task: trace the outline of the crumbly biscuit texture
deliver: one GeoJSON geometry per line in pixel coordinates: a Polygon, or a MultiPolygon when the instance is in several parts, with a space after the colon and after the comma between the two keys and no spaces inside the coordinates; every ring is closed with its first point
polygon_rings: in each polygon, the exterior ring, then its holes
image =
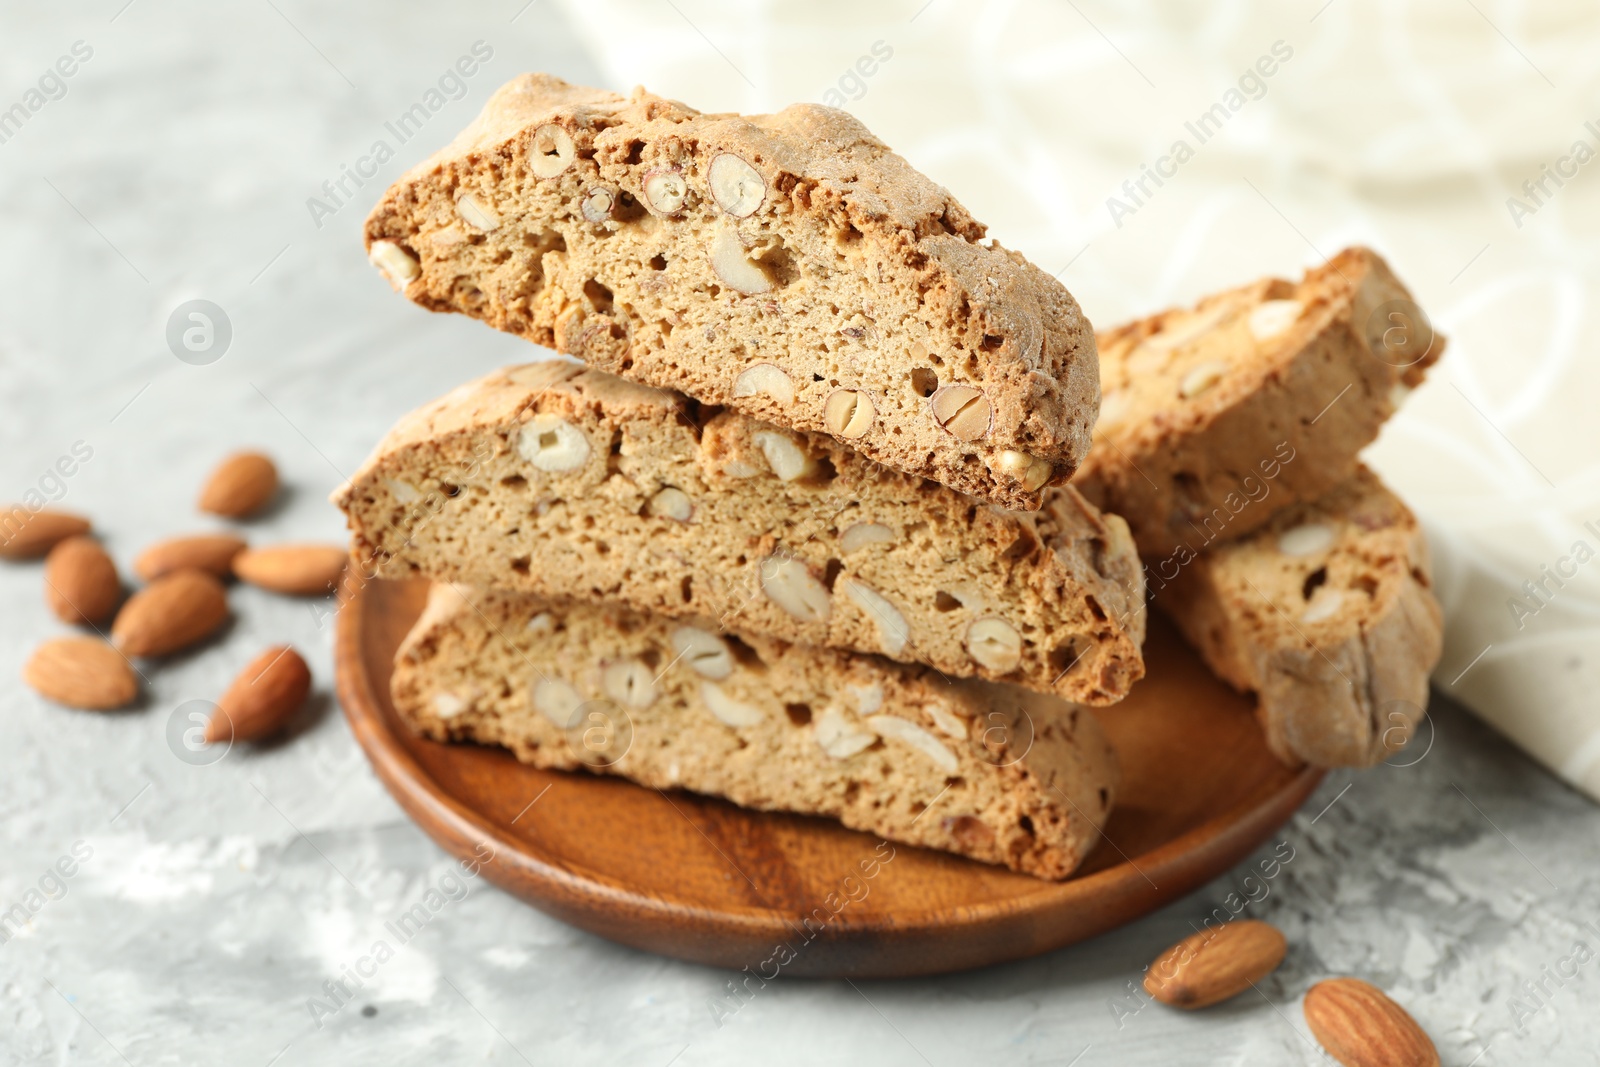
{"type": "Polygon", "coordinates": [[[1355,474],[1358,454],[1441,354],[1445,344],[1379,255],[1354,247],[1309,272],[1299,284],[1273,278],[1209,297],[1192,309],[1170,311],[1099,335],[1103,397],[1094,450],[1073,481],[1091,501],[1126,518],[1151,574],[1178,566],[1210,545],[1247,535],[1287,505],[1318,498],[1355,474]]]}
{"type": "Polygon", "coordinates": [[[1432,593],[1427,544],[1415,516],[1364,466],[1354,477],[1319,500],[1287,508],[1251,536],[1204,553],[1156,595],[1156,602],[1176,623],[1216,673],[1236,687],[1258,694],[1258,713],[1272,750],[1283,760],[1327,767],[1372,765],[1393,755],[1410,739],[1426,709],[1429,677],[1442,651],[1442,612],[1432,593]]]}
{"type": "Polygon", "coordinates": [[[429,738],[502,745],[533,766],[618,775],[651,787],[719,795],[745,807],[825,816],[894,841],[943,850],[1052,880],[1069,876],[1095,844],[1113,803],[1118,773],[1114,754],[1092,713],[1041,694],[980,682],[948,682],[932,671],[871,657],[718,634],[702,620],[672,620],[591,604],[556,605],[525,595],[436,584],[426,610],[397,653],[391,692],[404,721],[429,738]]]}
{"type": "Polygon", "coordinates": [[[771,116],[707,115],[639,89],[628,98],[529,73],[501,87],[469,129],[390,188],[365,224],[370,259],[406,297],[432,310],[461,312],[604,369],[797,430],[830,434],[878,461],[1015,509],[1038,509],[1045,485],[1064,484],[1088,450],[1099,395],[1093,331],[1065,287],[1015,253],[983,239],[984,229],[942,188],[921,175],[845,112],[803,103],[771,116]]]}
{"type": "Polygon", "coordinates": [[[1143,575],[1125,523],[1092,507],[1071,486],[1052,489],[1039,512],[1011,512],[873,462],[825,435],[789,431],[563,360],[505,368],[403,419],[334,501],[347,512],[356,554],[385,578],[428,577],[568,599],[611,601],[654,614],[707,616],[733,631],[929,664],[948,675],[1010,682],[1092,705],[1115,703],[1141,675],[1145,615],[1143,575]]]}

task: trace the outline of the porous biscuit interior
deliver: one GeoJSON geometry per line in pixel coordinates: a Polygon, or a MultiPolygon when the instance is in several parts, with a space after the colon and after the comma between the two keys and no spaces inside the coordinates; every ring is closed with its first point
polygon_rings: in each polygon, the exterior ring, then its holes
{"type": "Polygon", "coordinates": [[[1050,879],[1067,877],[1092,847],[1112,805],[1117,778],[1114,755],[1092,713],[1039,694],[983,683],[949,683],[932,672],[879,659],[717,634],[701,620],[667,620],[594,605],[557,606],[529,596],[440,585],[397,655],[392,690],[402,718],[428,737],[503,745],[534,766],[619,775],[654,788],[682,788],[726,798],[748,808],[827,816],[896,841],[949,851],[1050,879]]]}
{"type": "Polygon", "coordinates": [[[1008,681],[1094,705],[1119,701],[1143,672],[1144,590],[1137,557],[1122,520],[1102,515],[1070,488],[1053,490],[1038,513],[1006,512],[932,482],[884,468],[821,435],[790,432],[563,361],[507,369],[464,387],[402,421],[336,500],[347,511],[359,555],[376,561],[378,574],[470,582],[557,597],[609,600],[665,615],[706,615],[733,630],[929,663],[948,674],[1008,681]]]}
{"type": "Polygon", "coordinates": [[[1354,474],[1358,454],[1442,353],[1445,339],[1433,333],[1403,287],[1376,254],[1356,247],[1309,271],[1300,283],[1272,278],[1208,297],[1193,308],[1169,311],[1099,335],[1103,399],[1094,450],[1074,481],[1097,504],[1127,517],[1142,552],[1152,565],[1182,547],[1197,552],[1215,542],[1240,537],[1263,525],[1279,507],[1320,496],[1354,474]],[[1416,351],[1390,352],[1384,338],[1401,335],[1395,321],[1415,331],[1416,351]]]}
{"type": "Polygon", "coordinates": [[[1156,601],[1176,622],[1219,674],[1240,689],[1256,691],[1270,744],[1282,757],[1326,766],[1370,764],[1394,754],[1409,739],[1427,704],[1428,678],[1441,653],[1442,614],[1432,594],[1427,543],[1414,514],[1365,467],[1356,476],[1318,500],[1285,509],[1254,534],[1204,554],[1156,601]]]}
{"type": "Polygon", "coordinates": [[[1099,395],[1093,331],[1061,284],[1011,251],[981,241],[984,229],[944,190],[918,173],[845,112],[801,104],[771,116],[706,115],[639,90],[630,97],[575,87],[545,75],[526,75],[504,86],[457,141],[400,180],[367,220],[367,239],[374,261],[409,298],[431,309],[463,312],[611,371],[786,426],[833,434],[874,459],[1016,508],[1038,508],[1044,485],[1064,483],[1086,453],[1099,395]]]}

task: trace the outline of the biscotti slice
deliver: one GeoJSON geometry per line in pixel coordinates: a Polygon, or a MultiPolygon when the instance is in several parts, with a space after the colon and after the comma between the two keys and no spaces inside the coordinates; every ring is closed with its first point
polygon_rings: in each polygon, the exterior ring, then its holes
{"type": "Polygon", "coordinates": [[[461,312],[614,373],[794,429],[830,434],[878,461],[1013,508],[1037,509],[1044,485],[1064,483],[1088,450],[1098,399],[1093,331],[1065,287],[1015,253],[982,240],[985,231],[947,191],[921,175],[844,111],[802,103],[770,116],[709,115],[638,89],[628,98],[531,73],[504,85],[456,141],[399,179],[365,224],[370,258],[407,297],[430,310],[461,312]]]}
{"type": "Polygon", "coordinates": [[[1415,516],[1364,466],[1355,476],[1317,501],[1288,507],[1251,536],[1204,552],[1155,595],[1157,605],[1170,616],[1217,674],[1239,689],[1258,694],[1258,712],[1271,749],[1283,760],[1327,767],[1372,765],[1392,755],[1409,739],[1428,704],[1428,677],[1442,654],[1442,611],[1431,592],[1427,543],[1415,516]]]}
{"type": "Polygon", "coordinates": [[[734,630],[929,664],[948,675],[1004,680],[1097,706],[1120,700],[1143,671],[1143,575],[1124,523],[1099,513],[1068,486],[1053,491],[1040,512],[1008,512],[930,481],[884,468],[823,435],[787,431],[560,359],[506,369],[463,387],[403,420],[334,499],[347,513],[356,553],[385,578],[426,577],[571,599],[609,600],[654,614],[707,616],[734,630]]]}
{"type": "Polygon", "coordinates": [[[398,651],[390,688],[403,720],[425,736],[506,746],[521,760],[542,768],[595,770],[659,789],[679,788],[722,797],[748,808],[824,816],[895,841],[943,850],[1047,878],[1066,878],[1092,848],[1110,811],[1117,782],[1116,758],[1093,714],[1045,695],[1001,685],[950,681],[925,668],[901,666],[877,657],[806,648],[771,639],[720,637],[706,621],[670,620],[592,604],[557,606],[526,595],[435,584],[427,608],[398,651]]]}
{"type": "Polygon", "coordinates": [[[1103,399],[1095,447],[1073,483],[1101,508],[1125,516],[1151,574],[1174,569],[1210,544],[1249,534],[1288,504],[1315,499],[1355,474],[1358,455],[1445,347],[1384,261],[1367,249],[1345,250],[1295,283],[1274,278],[1209,297],[1192,310],[1174,310],[1099,335],[1103,399]]]}

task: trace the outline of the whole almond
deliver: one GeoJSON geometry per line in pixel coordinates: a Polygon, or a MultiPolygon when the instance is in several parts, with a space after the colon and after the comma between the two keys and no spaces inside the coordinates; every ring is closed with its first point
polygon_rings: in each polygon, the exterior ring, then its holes
{"type": "Polygon", "coordinates": [[[140,579],[149,582],[180,569],[200,570],[220,578],[231,577],[233,559],[246,548],[246,540],[231,534],[202,534],[167,539],[149,546],[134,560],[134,570],[140,579]]]}
{"type": "Polygon", "coordinates": [[[38,647],[24,667],[23,678],[27,684],[47,699],[71,707],[90,710],[109,710],[122,707],[132,702],[138,694],[138,679],[124,657],[103,641],[82,637],[68,637],[50,640],[38,647]]]}
{"type": "Polygon", "coordinates": [[[129,656],[165,656],[191,646],[211,635],[227,620],[229,612],[224,588],[215,576],[194,570],[179,570],[159,579],[131,597],[116,617],[111,632],[113,643],[129,656]]]}
{"type": "Polygon", "coordinates": [[[45,555],[57,544],[67,538],[87,533],[92,527],[87,519],[72,513],[48,509],[33,510],[24,505],[15,505],[0,509],[0,558],[17,560],[38,558],[45,555]]]}
{"type": "Polygon", "coordinates": [[[114,563],[98,542],[89,537],[80,535],[61,541],[49,552],[45,567],[45,595],[48,606],[63,622],[97,625],[106,621],[114,614],[122,598],[121,582],[114,563]]]}
{"type": "Polygon", "coordinates": [[[233,560],[233,572],[241,580],[268,590],[289,595],[315,596],[327,594],[336,586],[348,558],[348,550],[342,546],[319,544],[287,544],[260,548],[246,549],[233,560]]]}
{"type": "Polygon", "coordinates": [[[258,452],[240,452],[228,456],[212,473],[203,487],[199,501],[199,510],[231,518],[245,518],[260,511],[274,498],[279,485],[278,471],[270,458],[258,452]]]}
{"type": "Polygon", "coordinates": [[[205,742],[212,743],[229,740],[254,741],[277,733],[305,703],[311,689],[311,675],[302,657],[289,646],[275,646],[262,653],[241,672],[217,702],[217,710],[206,727],[205,742]]]}
{"type": "Polygon", "coordinates": [[[1269,975],[1283,959],[1288,946],[1284,935],[1271,925],[1254,919],[1227,923],[1213,930],[1203,930],[1173,945],[1154,960],[1147,969],[1143,987],[1155,999],[1172,1006],[1188,1009],[1204,1008],[1234,996],[1269,975]]]}
{"type": "Polygon", "coordinates": [[[1309,1029],[1330,1055],[1346,1067],[1439,1067],[1440,1060],[1433,1042],[1407,1012],[1373,985],[1355,978],[1336,978],[1317,983],[1305,994],[1303,1011],[1309,1029]]]}

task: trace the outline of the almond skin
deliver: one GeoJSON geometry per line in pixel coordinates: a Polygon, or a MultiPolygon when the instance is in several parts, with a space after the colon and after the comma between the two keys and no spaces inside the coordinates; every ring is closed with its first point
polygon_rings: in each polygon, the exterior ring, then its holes
{"type": "Polygon", "coordinates": [[[109,645],[99,640],[82,637],[68,637],[50,640],[39,646],[24,666],[23,680],[45,698],[65,706],[89,710],[111,710],[129,705],[138,695],[138,679],[124,657],[109,645]]]}
{"type": "Polygon", "coordinates": [[[1180,941],[1161,954],[1148,966],[1143,987],[1153,998],[1171,1006],[1192,1010],[1207,1007],[1232,997],[1269,975],[1286,955],[1287,943],[1283,934],[1270,924],[1252,919],[1226,923],[1213,930],[1203,930],[1180,941]]]}
{"type": "Polygon", "coordinates": [[[0,558],[15,560],[42,558],[58,543],[68,538],[88,533],[91,527],[87,519],[72,513],[47,509],[32,511],[23,504],[0,508],[0,558]]]}
{"type": "Polygon", "coordinates": [[[217,710],[207,725],[205,739],[208,744],[228,740],[253,741],[270,736],[282,729],[307,700],[311,686],[311,674],[302,657],[289,646],[276,646],[266,650],[241,672],[217,702],[217,710]]]}
{"type": "Polygon", "coordinates": [[[243,551],[233,560],[234,574],[243,581],[271,591],[288,595],[311,596],[326,595],[337,585],[348,558],[348,550],[342,546],[319,544],[287,544],[243,551]]]}
{"type": "Polygon", "coordinates": [[[229,612],[224,588],[215,576],[194,570],[180,570],[155,581],[129,599],[117,616],[111,631],[113,643],[129,656],[166,656],[200,642],[220,628],[227,620],[229,612]]]}
{"type": "Polygon", "coordinates": [[[231,577],[234,558],[248,546],[245,539],[229,534],[203,534],[172,538],[155,543],[141,552],[134,562],[134,570],[139,579],[149,582],[181,569],[192,569],[209,573],[219,578],[231,577]]]}
{"type": "Polygon", "coordinates": [[[1346,1067],[1439,1067],[1440,1060],[1433,1042],[1407,1012],[1377,988],[1356,978],[1335,978],[1315,984],[1304,996],[1303,1012],[1309,1029],[1331,1056],[1346,1067]]]}
{"type": "Polygon", "coordinates": [[[45,596],[47,604],[62,621],[75,625],[98,625],[112,618],[122,599],[121,582],[114,563],[99,543],[89,537],[79,535],[60,542],[50,551],[45,564],[45,596]]]}
{"type": "Polygon", "coordinates": [[[267,506],[277,493],[279,482],[278,472],[272,460],[264,454],[253,452],[240,452],[228,456],[212,473],[203,487],[198,504],[201,511],[231,518],[245,518],[257,513],[267,506]]]}

